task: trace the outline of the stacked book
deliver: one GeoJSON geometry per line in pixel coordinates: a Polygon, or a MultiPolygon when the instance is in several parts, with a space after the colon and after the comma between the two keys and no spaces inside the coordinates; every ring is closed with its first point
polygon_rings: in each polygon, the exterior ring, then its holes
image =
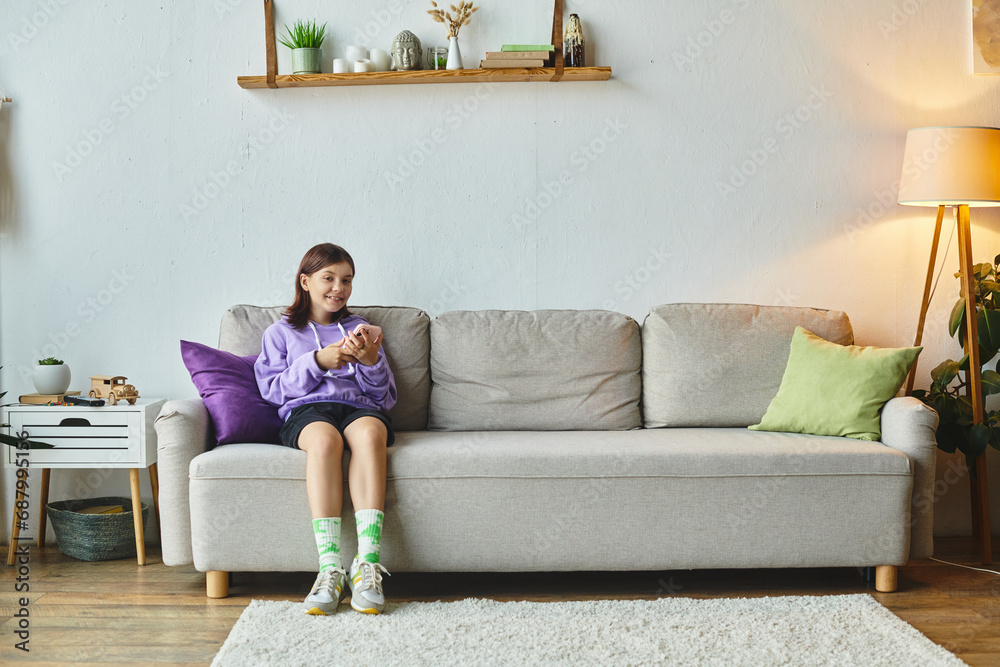
{"type": "Polygon", "coordinates": [[[536,68],[551,66],[555,49],[554,45],[503,45],[500,52],[487,52],[485,59],[481,61],[481,69],[536,68]]]}
{"type": "Polygon", "coordinates": [[[19,401],[21,404],[44,405],[48,403],[62,403],[66,396],[79,396],[81,391],[68,391],[63,394],[47,394],[33,393],[19,396],[19,401]]]}

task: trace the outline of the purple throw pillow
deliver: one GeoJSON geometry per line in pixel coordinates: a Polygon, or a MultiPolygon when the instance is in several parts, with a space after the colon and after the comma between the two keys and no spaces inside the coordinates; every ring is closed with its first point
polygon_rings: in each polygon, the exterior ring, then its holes
{"type": "Polygon", "coordinates": [[[278,414],[278,408],[264,400],[260,394],[254,372],[254,366],[257,356],[242,357],[204,345],[180,340],[182,358],[200,395],[204,402],[214,424],[216,439],[219,445],[238,442],[280,444],[278,435],[283,423],[278,414]]]}

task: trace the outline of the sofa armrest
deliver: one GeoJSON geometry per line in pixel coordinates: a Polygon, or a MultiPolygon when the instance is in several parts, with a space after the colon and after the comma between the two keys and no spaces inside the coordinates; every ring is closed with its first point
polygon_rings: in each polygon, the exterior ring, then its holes
{"type": "Polygon", "coordinates": [[[157,436],[157,458],[162,556],[165,565],[181,565],[193,563],[189,495],[189,467],[192,460],[210,447],[211,420],[202,399],[169,400],[161,410],[154,423],[157,436]]]}
{"type": "Polygon", "coordinates": [[[907,455],[913,463],[914,471],[910,523],[911,532],[910,543],[910,558],[930,557],[933,552],[933,511],[936,459],[937,455],[936,432],[939,421],[937,412],[914,397],[896,397],[887,402],[882,411],[881,422],[882,443],[907,455]]]}

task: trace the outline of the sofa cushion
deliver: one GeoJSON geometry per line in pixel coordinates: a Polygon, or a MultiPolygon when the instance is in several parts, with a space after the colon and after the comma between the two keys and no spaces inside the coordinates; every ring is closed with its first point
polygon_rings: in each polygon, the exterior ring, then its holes
{"type": "Polygon", "coordinates": [[[512,311],[449,311],[431,321],[431,365],[432,385],[428,428],[432,430],[620,430],[640,427],[641,345],[638,324],[629,316],[609,311],[576,311],[568,310],[512,311]]]}
{"type": "MultiPolygon", "coordinates": [[[[715,567],[798,567],[904,564],[908,556],[907,530],[913,466],[905,454],[876,442],[738,429],[663,429],[620,432],[402,432],[388,451],[386,513],[381,559],[391,571],[493,571],[710,568],[715,567]],[[461,530],[441,530],[441,526],[461,526],[461,530]]],[[[194,564],[200,570],[314,570],[316,556],[305,483],[306,454],[277,446],[232,444],[198,455],[190,466],[194,564]],[[281,548],[260,549],[260,534],[281,548]],[[228,530],[237,515],[241,530],[228,530]],[[281,503],[261,502],[262,498],[282,498],[281,503]]],[[[354,522],[350,520],[349,494],[345,493],[343,551],[354,550],[354,522]]]]}
{"type": "Polygon", "coordinates": [[[645,318],[642,331],[643,363],[642,375],[644,424],[646,428],[695,426],[744,427],[759,423],[777,392],[788,360],[791,339],[796,326],[801,326],[834,343],[847,346],[854,342],[850,320],[844,312],[792,307],[775,307],[738,304],[672,304],[655,307],[645,318]]]}
{"type": "MultiPolygon", "coordinates": [[[[427,410],[430,387],[429,360],[429,316],[420,309],[407,307],[351,306],[351,311],[383,329],[384,349],[395,379],[398,397],[397,404],[388,412],[395,431],[421,430],[427,428],[427,410]]],[[[220,328],[219,348],[240,356],[260,355],[264,330],[281,317],[286,307],[263,307],[247,305],[238,305],[231,308],[224,314],[220,328]]]]}
{"type": "MultiPolygon", "coordinates": [[[[388,451],[387,479],[444,479],[474,477],[511,478],[562,478],[640,476],[678,477],[817,476],[863,475],[890,476],[913,476],[912,464],[904,453],[879,443],[838,437],[775,432],[756,432],[741,428],[681,428],[613,433],[588,431],[538,432],[525,431],[415,432],[402,435],[388,451]]],[[[268,479],[305,480],[306,453],[289,448],[253,443],[226,445],[194,458],[190,467],[190,479],[268,479]]],[[[343,480],[347,481],[347,465],[343,466],[343,480]]],[[[348,450],[343,463],[350,461],[348,450]]]]}
{"type": "Polygon", "coordinates": [[[791,344],[791,352],[778,393],[770,404],[760,424],[750,425],[751,430],[794,432],[847,437],[868,440],[880,440],[880,419],[882,408],[900,389],[922,348],[914,347],[900,349],[836,345],[800,327],[796,327],[791,344]]]}

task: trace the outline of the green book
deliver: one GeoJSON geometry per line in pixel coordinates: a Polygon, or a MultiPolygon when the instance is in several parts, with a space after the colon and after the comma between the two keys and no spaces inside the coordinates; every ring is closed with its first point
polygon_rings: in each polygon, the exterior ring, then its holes
{"type": "Polygon", "coordinates": [[[555,49],[554,45],[534,45],[512,44],[507,45],[503,45],[501,51],[506,52],[538,51],[544,51],[553,52],[555,49]]]}

